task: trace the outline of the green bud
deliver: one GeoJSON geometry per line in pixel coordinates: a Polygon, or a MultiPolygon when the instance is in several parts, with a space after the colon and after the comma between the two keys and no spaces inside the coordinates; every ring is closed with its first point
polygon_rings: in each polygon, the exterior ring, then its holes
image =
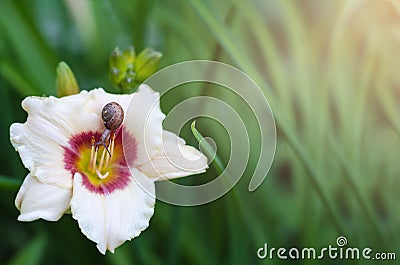
{"type": "Polygon", "coordinates": [[[109,75],[109,77],[112,83],[116,85],[119,85],[121,81],[122,81],[124,77],[124,73],[122,72],[117,68],[113,67],[114,68],[110,68],[109,75]]]}
{"type": "Polygon", "coordinates": [[[141,52],[137,57],[135,61],[135,63],[136,81],[140,83],[144,81],[150,76],[157,71],[162,54],[150,48],[147,48],[141,52]]]}
{"type": "Polygon", "coordinates": [[[121,51],[118,47],[114,49],[109,58],[109,76],[112,83],[119,87],[120,91],[126,93],[131,92],[158,69],[161,53],[149,48],[143,50],[137,57],[133,45],[121,51]]]}
{"type": "Polygon", "coordinates": [[[119,85],[120,83],[123,79],[125,75],[127,68],[127,64],[125,59],[121,51],[118,47],[116,47],[111,54],[109,60],[110,74],[109,72],[110,78],[112,83],[119,85]]]}
{"type": "Polygon", "coordinates": [[[79,93],[79,87],[72,71],[68,65],[64,62],[63,61],[58,64],[56,71],[56,88],[58,97],[62,97],[79,93]]]}
{"type": "Polygon", "coordinates": [[[131,92],[137,87],[137,85],[135,81],[136,74],[132,71],[129,71],[126,75],[124,79],[122,80],[121,84],[120,84],[123,91],[126,92],[130,93],[131,92]]]}
{"type": "Polygon", "coordinates": [[[121,65],[123,62],[122,53],[121,51],[117,46],[112,52],[109,59],[109,64],[110,68],[114,67],[117,68],[121,67],[121,65]]]}
{"type": "Polygon", "coordinates": [[[135,50],[133,46],[130,46],[123,51],[123,55],[125,60],[127,64],[127,67],[128,71],[132,71],[134,70],[135,54],[135,50]]]}

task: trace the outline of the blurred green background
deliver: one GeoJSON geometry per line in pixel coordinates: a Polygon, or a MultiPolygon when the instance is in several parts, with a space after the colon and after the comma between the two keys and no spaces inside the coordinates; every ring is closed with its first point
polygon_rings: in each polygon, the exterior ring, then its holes
{"type": "MultiPolygon", "coordinates": [[[[374,251],[395,252],[400,259],[400,177],[400,121],[399,117],[400,7],[396,1],[324,1],[314,0],[282,1],[274,0],[180,1],[66,0],[62,1],[42,0],[0,0],[0,98],[1,104],[0,135],[0,209],[0,264],[248,264],[286,264],[281,260],[259,260],[255,252],[266,242],[271,247],[324,247],[336,244],[336,237],[345,235],[351,247],[371,247],[374,251]],[[269,100],[276,119],[278,138],[275,160],[267,178],[257,190],[251,193],[247,189],[259,152],[256,129],[250,128],[251,154],[248,168],[239,183],[230,193],[209,204],[195,207],[178,207],[158,202],[149,227],[140,236],[118,248],[114,254],[101,255],[96,248],[80,231],[76,222],[68,214],[56,223],[41,221],[22,223],[16,221],[18,212],[13,203],[19,185],[27,173],[9,141],[9,127],[12,122],[24,122],[27,116],[20,106],[22,98],[32,95],[55,95],[55,69],[59,61],[65,60],[74,71],[81,88],[88,89],[100,86],[111,92],[116,92],[108,78],[108,55],[117,46],[124,48],[133,44],[138,52],[147,46],[163,52],[161,67],[192,59],[218,60],[235,66],[247,73],[255,80],[269,100]]],[[[208,86],[168,94],[161,99],[162,110],[167,113],[177,102],[194,95],[210,95],[224,98],[240,112],[240,101],[224,95],[224,91],[208,86]]],[[[199,119],[197,127],[203,134],[215,138],[219,154],[225,162],[229,159],[229,148],[225,132],[214,123],[199,119]]],[[[296,260],[295,264],[365,264],[362,260],[326,260],[296,260]]],[[[180,134],[190,143],[196,146],[196,141],[187,127],[180,134]]],[[[209,180],[217,176],[212,167],[201,179],[209,180]]],[[[196,183],[196,177],[181,180],[186,183],[196,183]]]]}

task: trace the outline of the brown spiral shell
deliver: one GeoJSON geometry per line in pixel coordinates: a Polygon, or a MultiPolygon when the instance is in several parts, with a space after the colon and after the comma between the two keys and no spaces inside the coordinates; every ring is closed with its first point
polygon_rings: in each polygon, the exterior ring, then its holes
{"type": "Polygon", "coordinates": [[[124,117],[124,113],[123,109],[118,103],[114,102],[110,102],[103,107],[102,112],[102,119],[104,122],[105,127],[109,130],[114,130],[118,129],[121,125],[123,121],[124,117]]]}

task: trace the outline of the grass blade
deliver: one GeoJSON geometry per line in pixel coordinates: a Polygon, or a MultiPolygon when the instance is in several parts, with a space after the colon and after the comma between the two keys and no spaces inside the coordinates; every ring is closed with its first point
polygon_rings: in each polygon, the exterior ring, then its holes
{"type": "Polygon", "coordinates": [[[37,265],[42,264],[42,261],[45,253],[46,247],[46,242],[47,240],[44,234],[39,234],[39,235],[26,245],[23,249],[19,251],[15,257],[7,264],[10,265],[37,265]]]}
{"type": "Polygon", "coordinates": [[[16,190],[21,186],[22,182],[21,180],[14,177],[12,177],[8,176],[0,175],[0,188],[8,189],[12,190],[16,190]]]}

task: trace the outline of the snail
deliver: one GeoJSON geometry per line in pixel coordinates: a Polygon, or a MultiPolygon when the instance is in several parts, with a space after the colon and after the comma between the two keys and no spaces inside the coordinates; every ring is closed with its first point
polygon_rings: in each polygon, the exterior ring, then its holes
{"type": "Polygon", "coordinates": [[[114,102],[110,102],[104,106],[101,113],[103,122],[104,122],[105,128],[100,138],[100,141],[95,143],[94,145],[96,146],[103,145],[111,157],[111,153],[108,149],[107,140],[110,136],[111,132],[117,130],[121,125],[124,119],[124,113],[123,109],[118,103],[114,102]]]}

